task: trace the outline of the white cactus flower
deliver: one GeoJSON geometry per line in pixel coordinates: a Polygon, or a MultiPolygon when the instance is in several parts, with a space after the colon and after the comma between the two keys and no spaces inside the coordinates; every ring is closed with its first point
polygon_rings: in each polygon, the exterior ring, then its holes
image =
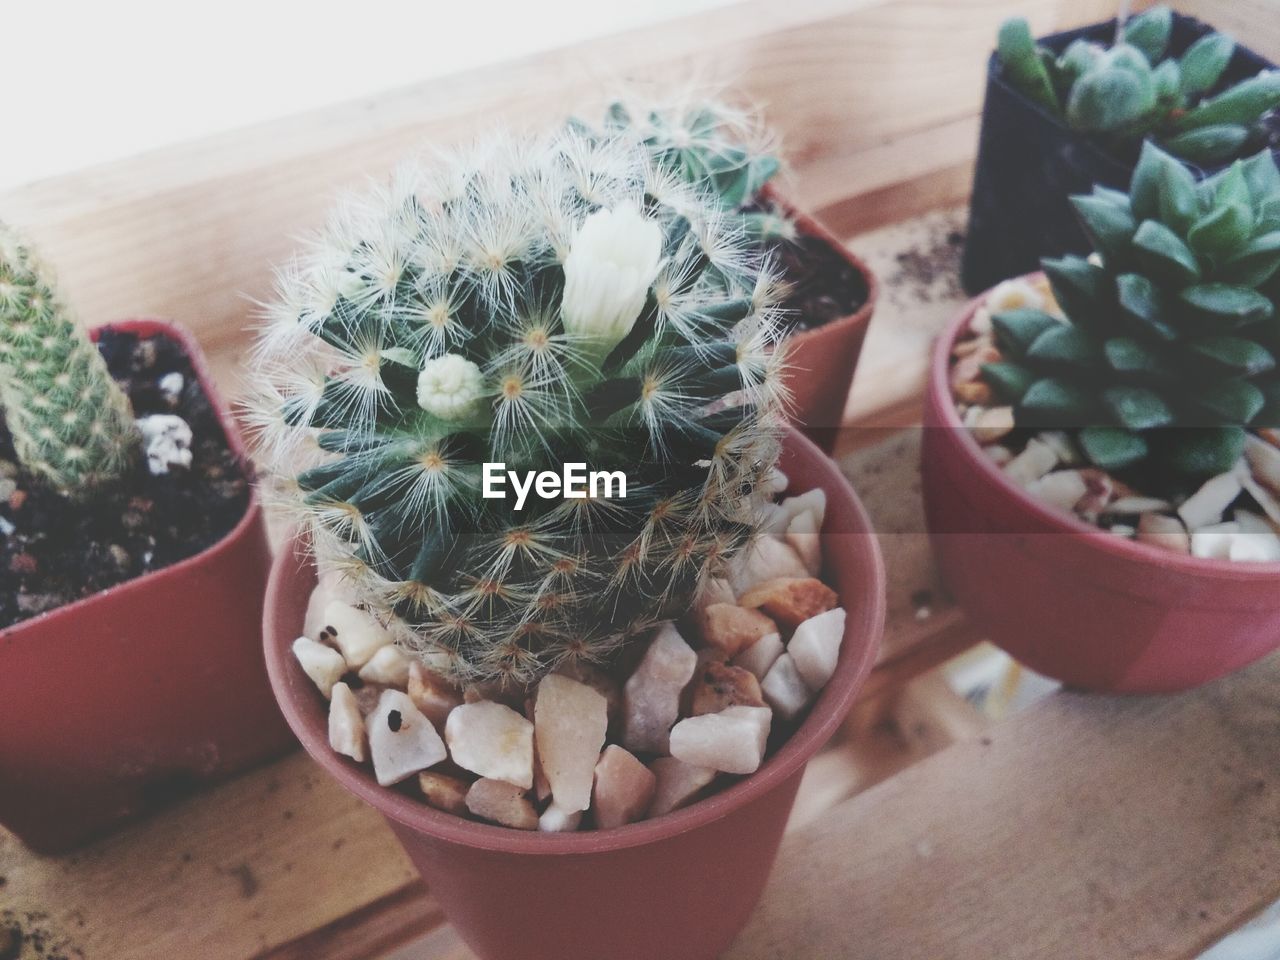
{"type": "Polygon", "coordinates": [[[562,319],[567,332],[591,341],[599,352],[605,352],[624,338],[634,325],[644,305],[647,293],[658,271],[662,242],[661,230],[654,220],[644,217],[633,203],[624,203],[612,209],[600,209],[587,217],[573,240],[564,264],[565,286],[562,303],[562,319]]]}
{"type": "Polygon", "coordinates": [[[427,361],[419,375],[417,387],[417,400],[420,407],[435,416],[445,420],[458,420],[468,415],[483,392],[483,377],[478,365],[457,354],[448,354],[427,361]]]}

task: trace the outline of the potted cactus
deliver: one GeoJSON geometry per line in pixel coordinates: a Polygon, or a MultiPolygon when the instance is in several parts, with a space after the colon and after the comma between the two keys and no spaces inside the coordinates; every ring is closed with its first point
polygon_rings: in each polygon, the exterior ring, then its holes
{"type": "Polygon", "coordinates": [[[950,327],[937,346],[928,397],[924,454],[926,506],[941,568],[952,590],[998,643],[1036,669],[1077,686],[1155,692],[1194,686],[1247,664],[1280,645],[1280,328],[1276,323],[1280,255],[1280,172],[1271,153],[1264,151],[1198,183],[1178,159],[1148,143],[1127,194],[1104,187],[1072,199],[1095,254],[1044,260],[1044,277],[1013,281],[976,300],[950,327]]]}
{"type": "MultiPolygon", "coordinates": [[[[818,222],[796,208],[776,185],[780,163],[774,152],[773,139],[751,113],[723,102],[692,100],[683,104],[629,105],[616,101],[607,111],[603,131],[641,136],[655,164],[669,169],[687,182],[709,189],[758,253],[772,261],[784,286],[780,305],[784,312],[782,334],[788,354],[787,387],[791,395],[790,416],[808,437],[829,453],[834,446],[860,351],[874,308],[879,284],[867,265],[818,222]]],[[[574,121],[580,130],[589,131],[587,125],[574,121]]]]}
{"type": "Polygon", "coordinates": [[[289,741],[262,674],[256,640],[268,563],[263,521],[241,461],[242,451],[193,341],[178,329],[156,321],[131,321],[98,328],[89,339],[59,300],[52,277],[22,239],[0,224],[0,508],[0,701],[6,705],[0,732],[0,824],[42,852],[65,849],[201,780],[221,776],[283,749],[289,741]]]}
{"type": "Polygon", "coordinates": [[[774,349],[780,322],[768,268],[723,218],[718,199],[657,164],[634,135],[590,136],[570,127],[546,136],[499,138],[404,169],[369,201],[344,205],[310,259],[285,275],[263,339],[256,418],[281,499],[303,524],[291,549],[276,560],[264,623],[269,674],[288,721],[321,765],[384,814],[463,938],[484,958],[711,958],[727,945],[760,894],[805,762],[838,724],[873,659],[883,616],[881,564],[863,512],[833,463],[783,421],[782,352],[774,349]]]}
{"type": "Polygon", "coordinates": [[[997,51],[991,57],[962,273],[964,288],[974,293],[1036,268],[1040,256],[1057,256],[1081,249],[1085,242],[1067,198],[1088,190],[1095,184],[1122,190],[1129,182],[1144,138],[1150,138],[1181,161],[1200,180],[1234,159],[1277,146],[1280,130],[1274,111],[1280,104],[1280,75],[1268,61],[1197,20],[1158,5],[1126,21],[1099,24],[1033,41],[1026,20],[1012,18],[1001,27],[997,51]]]}

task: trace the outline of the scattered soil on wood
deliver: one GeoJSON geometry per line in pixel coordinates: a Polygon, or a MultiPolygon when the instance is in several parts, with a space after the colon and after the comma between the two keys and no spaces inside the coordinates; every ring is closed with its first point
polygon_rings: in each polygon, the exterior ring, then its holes
{"type": "Polygon", "coordinates": [[[83,960],[84,953],[65,939],[52,932],[47,925],[48,917],[41,913],[27,912],[23,914],[4,909],[0,914],[0,960],[83,960]]]}
{"type": "Polygon", "coordinates": [[[232,450],[180,344],[162,336],[140,338],[131,332],[104,330],[98,345],[113,375],[130,397],[136,417],[156,413],[177,414],[189,424],[193,432],[191,469],[151,476],[140,453],[138,466],[120,489],[86,504],[73,504],[19,467],[9,433],[0,423],[0,629],[192,556],[223,538],[243,516],[248,506],[249,486],[246,470],[232,450]],[[176,395],[161,389],[160,380],[173,372],[182,375],[183,385],[176,395]]]}

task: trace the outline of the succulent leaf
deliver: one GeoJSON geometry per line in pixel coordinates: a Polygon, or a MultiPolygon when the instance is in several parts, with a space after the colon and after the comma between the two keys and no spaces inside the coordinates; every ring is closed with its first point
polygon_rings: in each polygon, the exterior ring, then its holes
{"type": "Polygon", "coordinates": [[[1214,32],[1201,37],[1188,48],[1179,61],[1182,93],[1188,97],[1195,97],[1207,92],[1218,83],[1234,52],[1235,44],[1231,38],[1223,34],[1214,32]]]}
{"type": "Polygon", "coordinates": [[[1271,212],[1280,200],[1280,172],[1269,152],[1241,161],[1196,187],[1181,164],[1150,143],[1145,147],[1127,196],[1129,215],[1138,222],[1127,251],[1123,249],[1123,195],[1101,189],[1074,202],[1101,258],[1048,258],[1042,263],[1067,322],[1022,310],[993,316],[994,335],[1006,361],[984,367],[983,376],[1001,398],[1014,404],[1016,426],[1029,429],[1056,428],[1073,431],[1089,461],[1106,470],[1141,472],[1134,485],[1170,496],[1216,473],[1233,468],[1242,451],[1246,429],[1280,423],[1280,330],[1274,302],[1280,290],[1280,226],[1273,227],[1271,212]]]}
{"type": "Polygon", "coordinates": [[[1163,58],[1167,49],[1172,29],[1173,18],[1171,9],[1165,6],[1156,6],[1129,19],[1124,26],[1124,42],[1140,51],[1149,63],[1155,64],[1163,58]]]}
{"type": "Polygon", "coordinates": [[[1280,106],[1280,70],[1269,70],[1240,83],[1219,95],[1200,104],[1172,122],[1172,130],[1181,131],[1217,124],[1251,124],[1264,114],[1280,106]]]}
{"type": "Polygon", "coordinates": [[[1206,165],[1218,162],[1236,155],[1249,138],[1250,132],[1247,127],[1237,124],[1214,124],[1177,134],[1164,140],[1163,145],[1173,153],[1194,163],[1206,165]]]}
{"type": "Polygon", "coordinates": [[[1138,433],[1121,428],[1096,426],[1083,429],[1078,438],[1082,448],[1090,462],[1105,470],[1120,471],[1145,459],[1149,451],[1148,443],[1138,433]]]}
{"type": "Polygon", "coordinates": [[[1022,18],[1011,18],[1003,23],[998,33],[998,54],[1003,65],[1013,83],[1035,102],[1055,113],[1061,110],[1059,100],[1044,64],[1039,55],[1027,21],[1022,18]]]}
{"type": "MultiPolygon", "coordinates": [[[[1000,29],[997,52],[1007,78],[1024,95],[1078,131],[1096,135],[1106,147],[1135,144],[1151,135],[1177,157],[1206,166],[1229,160],[1264,139],[1260,121],[1280,104],[1280,71],[1269,71],[1231,86],[1209,99],[1204,99],[1220,86],[1235,49],[1234,40],[1214,32],[1201,37],[1179,56],[1169,53],[1173,12],[1162,4],[1129,19],[1113,47],[1077,38],[1058,56],[1035,43],[1025,18],[1007,20],[1000,29]]],[[[1141,221],[1155,214],[1140,202],[1134,206],[1135,219],[1141,221]]]]}

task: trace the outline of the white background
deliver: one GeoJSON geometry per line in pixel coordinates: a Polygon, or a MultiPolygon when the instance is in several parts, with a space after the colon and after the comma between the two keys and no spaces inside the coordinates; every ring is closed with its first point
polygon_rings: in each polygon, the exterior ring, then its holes
{"type": "Polygon", "coordinates": [[[707,8],[726,5],[733,0],[317,0],[216,0],[207,3],[188,0],[0,0],[0,189],[165,145],[338,102],[707,8]]]}

